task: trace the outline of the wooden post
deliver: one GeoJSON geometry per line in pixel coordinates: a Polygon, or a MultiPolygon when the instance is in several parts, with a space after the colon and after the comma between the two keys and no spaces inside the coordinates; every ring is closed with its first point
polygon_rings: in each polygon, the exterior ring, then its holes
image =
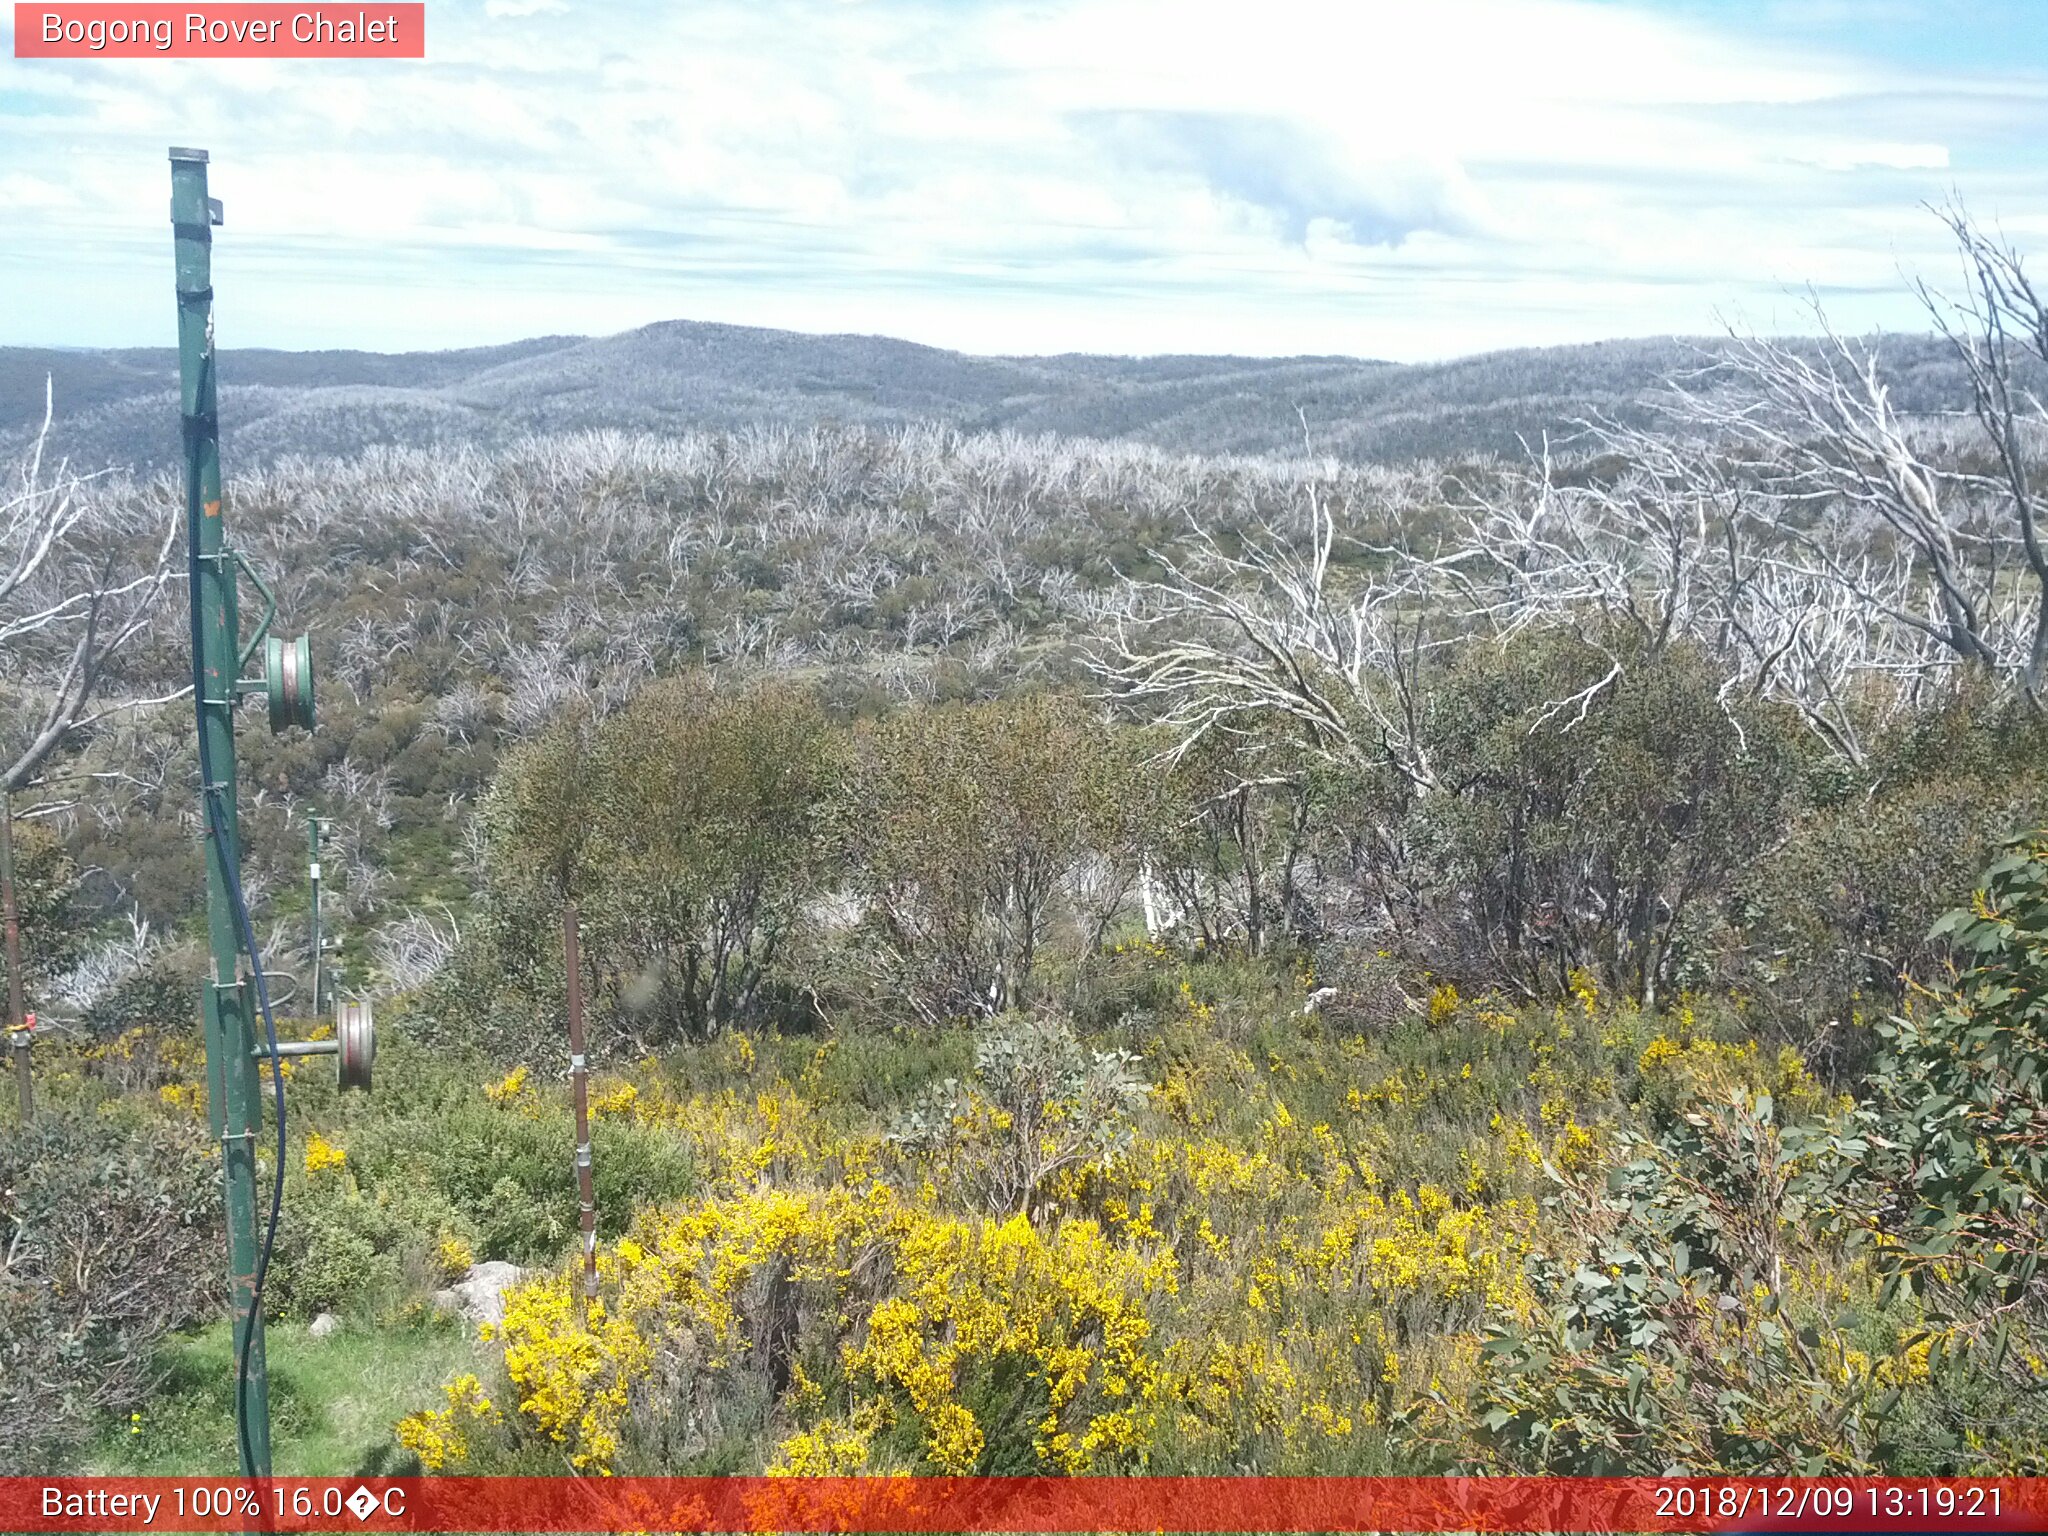
{"type": "Polygon", "coordinates": [[[564,940],[576,1145],[575,1157],[579,1199],[579,1219],[584,1255],[584,1287],[586,1307],[598,1296],[596,1255],[596,1215],[588,1107],[588,1077],[580,968],[578,913],[573,900],[564,906],[564,940]]]}

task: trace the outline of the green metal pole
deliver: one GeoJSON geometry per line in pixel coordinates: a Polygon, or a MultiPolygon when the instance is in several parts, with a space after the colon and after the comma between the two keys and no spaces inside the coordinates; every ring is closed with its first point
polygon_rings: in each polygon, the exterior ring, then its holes
{"type": "Polygon", "coordinates": [[[323,968],[321,945],[320,883],[321,877],[320,844],[320,818],[309,816],[310,885],[311,895],[312,994],[310,1014],[315,1019],[322,1017],[321,1003],[323,968]]]}
{"type": "Polygon", "coordinates": [[[229,883],[239,865],[233,708],[237,694],[239,620],[233,568],[223,532],[210,262],[211,228],[220,211],[207,195],[207,153],[201,149],[170,150],[188,528],[197,530],[194,636],[199,723],[210,782],[201,786],[202,824],[205,830],[211,976],[203,989],[202,1006],[212,1115],[221,1140],[229,1255],[229,1274],[236,1359],[248,1337],[249,1372],[243,1401],[247,1431],[238,1437],[244,1476],[269,1476],[271,1456],[262,1318],[254,1306],[258,1243],[254,1141],[262,1119],[253,999],[242,960],[229,883]]]}

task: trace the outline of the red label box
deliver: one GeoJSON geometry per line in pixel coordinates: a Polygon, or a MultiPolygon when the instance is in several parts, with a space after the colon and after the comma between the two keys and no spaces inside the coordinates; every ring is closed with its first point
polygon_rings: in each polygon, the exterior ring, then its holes
{"type": "Polygon", "coordinates": [[[425,4],[357,0],[354,4],[206,3],[183,5],[155,3],[20,3],[13,4],[15,58],[364,58],[419,59],[425,56],[425,4]]]}
{"type": "Polygon", "coordinates": [[[700,1533],[893,1533],[898,1536],[974,1533],[1226,1533],[1284,1536],[1288,1533],[1660,1533],[1664,1536],[1728,1536],[1772,1532],[1838,1536],[1991,1536],[2048,1529],[2048,1479],[1412,1477],[880,1477],[275,1479],[67,1478],[0,1477],[0,1529],[21,1532],[313,1532],[700,1533]]]}

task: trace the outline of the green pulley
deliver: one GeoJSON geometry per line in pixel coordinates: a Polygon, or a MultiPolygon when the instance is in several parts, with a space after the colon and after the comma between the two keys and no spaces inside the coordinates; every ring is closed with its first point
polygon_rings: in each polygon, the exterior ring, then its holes
{"type": "Polygon", "coordinates": [[[311,731],[314,725],[314,675],[309,636],[302,635],[290,641],[273,635],[265,640],[265,687],[268,701],[270,727],[275,734],[295,725],[311,731]]]}

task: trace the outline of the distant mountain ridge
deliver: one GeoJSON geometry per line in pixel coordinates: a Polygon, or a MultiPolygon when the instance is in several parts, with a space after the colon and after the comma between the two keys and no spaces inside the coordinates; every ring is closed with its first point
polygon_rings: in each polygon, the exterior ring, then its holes
{"type": "MultiPolygon", "coordinates": [[[[374,444],[497,443],[528,434],[607,427],[655,432],[779,423],[893,424],[937,420],[964,428],[1136,440],[1179,452],[1300,453],[1305,429],[1315,452],[1358,461],[1402,461],[1519,452],[1519,443],[1596,411],[1630,419],[1664,378],[1726,343],[1665,337],[1505,351],[1422,365],[1329,356],[981,357],[879,336],[813,334],[672,320],[607,337],[546,336],[494,347],[420,353],[230,350],[220,356],[224,452],[229,468],[291,455],[349,455],[374,444]]],[[[17,441],[41,419],[46,375],[54,382],[58,423],[55,447],[80,467],[163,468],[178,454],[175,352],[169,348],[98,350],[0,347],[0,443],[17,441]]],[[[1956,408],[1968,399],[1959,369],[1935,337],[1887,337],[1884,349],[1900,403],[1914,409],[1956,408]]]]}

